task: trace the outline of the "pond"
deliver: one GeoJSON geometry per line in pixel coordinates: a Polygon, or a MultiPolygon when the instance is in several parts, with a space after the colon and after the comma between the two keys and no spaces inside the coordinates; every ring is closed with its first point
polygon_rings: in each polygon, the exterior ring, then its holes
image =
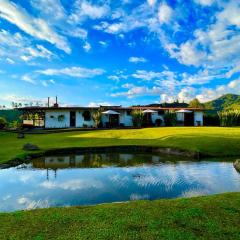
{"type": "Polygon", "coordinates": [[[220,159],[216,159],[197,161],[184,160],[176,158],[170,159],[165,156],[150,154],[105,153],[101,154],[91,154],[60,156],[51,156],[35,159],[30,163],[4,169],[0,169],[0,211],[9,211],[57,206],[89,205],[113,202],[118,202],[142,199],[151,200],[165,198],[188,197],[235,191],[240,191],[240,174],[235,170],[231,161],[227,162],[220,159]]]}

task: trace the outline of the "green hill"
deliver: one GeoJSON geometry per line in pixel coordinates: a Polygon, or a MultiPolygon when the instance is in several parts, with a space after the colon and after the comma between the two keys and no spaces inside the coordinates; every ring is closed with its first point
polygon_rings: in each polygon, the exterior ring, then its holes
{"type": "Polygon", "coordinates": [[[240,95],[232,94],[226,94],[214,100],[207,102],[204,104],[207,109],[211,109],[217,111],[229,109],[240,109],[240,95]]]}
{"type": "Polygon", "coordinates": [[[0,117],[3,117],[9,122],[15,121],[19,119],[19,117],[21,114],[20,112],[16,110],[7,109],[5,110],[0,110],[0,117]]]}

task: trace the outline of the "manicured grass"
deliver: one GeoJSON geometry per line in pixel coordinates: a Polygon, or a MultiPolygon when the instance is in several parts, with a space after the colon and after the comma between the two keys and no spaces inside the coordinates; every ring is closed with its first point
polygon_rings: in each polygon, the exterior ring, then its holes
{"type": "Polygon", "coordinates": [[[43,134],[27,134],[25,139],[17,139],[17,135],[13,133],[0,132],[0,163],[13,159],[17,156],[22,157],[27,154],[22,149],[23,143],[29,143],[36,144],[40,147],[42,151],[54,148],[83,147],[106,146],[129,145],[141,145],[179,148],[185,150],[195,151],[205,153],[214,156],[233,156],[240,155],[240,128],[201,127],[164,127],[160,128],[154,128],[122,130],[103,130],[67,132],[43,134]]]}
{"type": "Polygon", "coordinates": [[[139,201],[124,203],[107,204],[87,207],[54,208],[29,211],[23,211],[12,213],[4,213],[0,214],[0,239],[23,239],[25,240],[30,239],[40,240],[61,239],[63,240],[72,239],[144,239],[148,240],[155,239],[222,239],[240,239],[240,193],[228,193],[219,195],[186,199],[147,201],[139,201]]]}

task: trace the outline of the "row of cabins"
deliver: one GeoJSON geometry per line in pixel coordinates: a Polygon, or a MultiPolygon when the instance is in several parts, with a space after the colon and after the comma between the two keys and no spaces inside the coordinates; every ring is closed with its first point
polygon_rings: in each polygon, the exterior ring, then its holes
{"type": "Polygon", "coordinates": [[[165,126],[165,115],[170,112],[176,112],[177,125],[186,126],[201,126],[204,124],[203,120],[204,110],[199,108],[173,108],[151,107],[131,107],[111,106],[89,107],[60,107],[57,104],[53,107],[31,107],[19,108],[23,115],[23,124],[29,126],[42,127],[47,129],[58,128],[91,128],[96,126],[93,117],[93,113],[97,111],[101,112],[101,123],[102,127],[107,128],[129,127],[133,127],[132,111],[136,110],[141,110],[144,114],[144,126],[148,127],[153,126],[165,126]],[[36,116],[38,117],[31,117],[36,116]]]}

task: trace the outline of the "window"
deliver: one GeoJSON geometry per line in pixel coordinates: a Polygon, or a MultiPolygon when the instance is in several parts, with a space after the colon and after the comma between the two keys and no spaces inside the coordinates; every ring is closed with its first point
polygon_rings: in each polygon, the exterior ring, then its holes
{"type": "Polygon", "coordinates": [[[84,121],[90,121],[91,119],[91,115],[90,111],[84,111],[82,115],[84,119],[84,121]]]}

